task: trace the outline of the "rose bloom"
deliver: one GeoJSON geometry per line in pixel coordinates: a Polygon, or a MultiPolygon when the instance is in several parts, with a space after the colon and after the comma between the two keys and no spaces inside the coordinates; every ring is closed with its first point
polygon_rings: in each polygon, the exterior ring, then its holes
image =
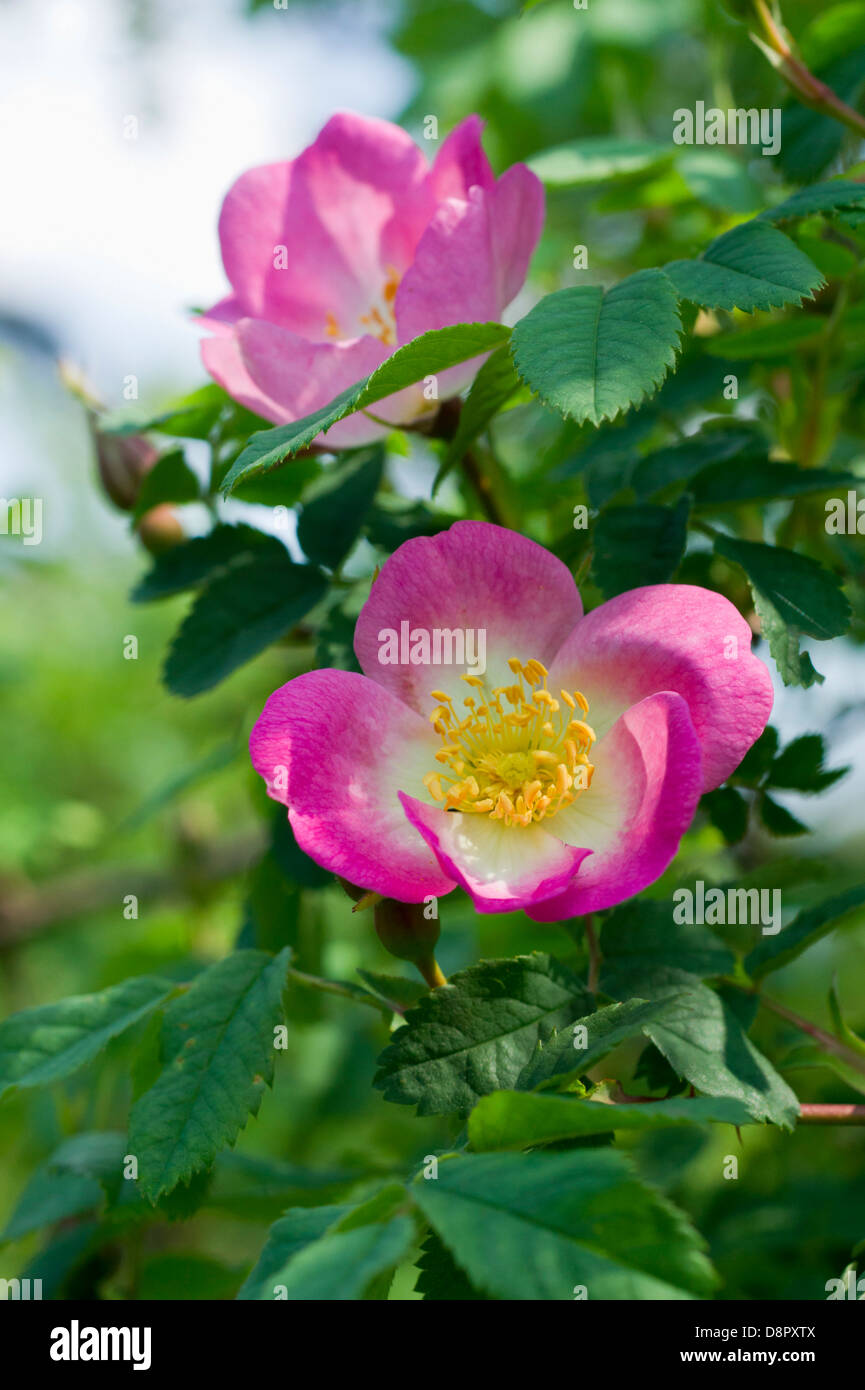
{"type": "Polygon", "coordinates": [[[612,906],[645,888],[668,867],[703,793],[720,785],[734,770],[766,725],[774,698],[768,668],[750,652],[750,627],[726,597],[693,585],[651,585],[619,595],[584,616],[578,590],[567,567],[541,546],[518,534],[484,522],[461,521],[433,538],[409,539],[385,564],[357,621],[354,647],[363,674],[325,668],[294,678],[271,696],[251,735],[251,757],[273,798],[285,804],[298,844],[316,862],[364,889],[410,903],[463,886],[482,913],[524,908],[535,920],[557,920],[612,906]],[[486,670],[477,676],[447,664],[382,663],[404,621],[436,652],[435,629],[485,632],[486,670]]]}
{"type": "MultiPolygon", "coordinates": [[[[239,178],[225,198],[219,223],[222,258],[233,291],[200,320],[213,335],[201,344],[205,368],[234,399],[277,424],[308,416],[375,369],[399,347],[427,331],[463,322],[497,321],[521,287],[543,224],[544,201],[541,183],[523,164],[513,165],[496,181],[481,145],[482,121],[471,115],[444,140],[431,168],[422,152],[401,128],[385,121],[344,113],[335,115],[299,158],[251,169],[239,178]]],[[[408,424],[435,409],[418,384],[377,403],[374,414],[393,424],[408,424]]],[[[331,428],[326,437],[329,447],[355,446],[385,436],[389,429],[359,412],[331,428]]],[[[482,358],[439,374],[438,397],[455,395],[470,383],[482,358]]]]}

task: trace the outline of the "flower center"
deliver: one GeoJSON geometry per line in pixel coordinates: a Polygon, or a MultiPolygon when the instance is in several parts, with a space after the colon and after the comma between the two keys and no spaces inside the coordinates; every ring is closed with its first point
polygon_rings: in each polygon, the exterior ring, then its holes
{"type": "MultiPolygon", "coordinates": [[[[400,275],[394,267],[388,265],[385,281],[378,299],[374,300],[368,312],[360,316],[359,322],[363,330],[389,346],[396,344],[396,324],[394,308],[395,297],[400,283],[400,275]]],[[[328,338],[339,339],[345,336],[333,313],[326,313],[326,334],[328,338]]]]}
{"type": "Polygon", "coordinates": [[[588,714],[588,703],[580,691],[560,691],[561,702],[547,691],[547,670],[535,658],[524,664],[515,657],[507,662],[519,683],[486,691],[483,679],[467,674],[460,678],[480,694],[470,694],[462,701],[469,713],[460,720],[450,696],[439,690],[430,693],[438,703],[429,718],[443,741],[436,758],[445,770],[428,773],[423,780],[432,797],[448,811],[484,813],[508,826],[526,826],[554,815],[590,786],[594,769],[587,755],[597,735],[581,716],[588,714]]]}

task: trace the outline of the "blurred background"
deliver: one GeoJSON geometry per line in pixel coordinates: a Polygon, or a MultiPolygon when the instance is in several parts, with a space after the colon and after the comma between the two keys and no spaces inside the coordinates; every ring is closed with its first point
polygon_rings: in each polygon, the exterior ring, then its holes
{"type": "MultiPolygon", "coordinates": [[[[170,697],[160,682],[160,663],[189,599],[133,607],[127,597],[148,559],[99,487],[85,413],[60,380],[58,359],[74,364],[106,407],[146,417],[204,383],[193,311],[225,293],[215,225],[223,195],[242,169],[299,153],[336,108],[400,120],[422,143],[424,117],[436,115],[442,135],[472,110],[487,119],[486,147],[496,170],[582,137],[618,141],[559,189],[551,173],[547,230],[514,317],[550,288],[575,283],[571,246],[591,247],[590,277],[608,284],[635,269],[691,253],[738,217],[761,209],[777,187],[833,168],[842,151],[829,148],[816,169],[793,138],[779,162],[744,149],[687,150],[670,162],[673,110],[695,104],[782,106],[785,93],[741,26],[711,0],[591,0],[586,12],[549,0],[521,16],[515,0],[289,0],[282,6],[227,0],[0,0],[0,179],[4,194],[0,250],[0,496],[42,498],[44,537],[37,547],[0,535],[2,642],[0,664],[0,1008],[3,1014],[148,972],[188,979],[189,962],[219,958],[238,938],[250,914],[299,913],[305,962],[336,978],[389,965],[371,930],[336,889],[322,889],[311,909],[281,868],[262,831],[261,793],[248,766],[244,739],[268,692],[292,674],[291,657],[277,646],[214,691],[189,702],[170,697]],[[123,918],[124,895],[140,897],[139,918],[123,918]],[[138,638],[138,660],[123,659],[127,637],[138,638]]],[[[317,1201],[359,1163],[398,1170],[447,1140],[438,1121],[417,1121],[369,1088],[382,1033],[357,1006],[298,998],[291,1049],[279,1068],[277,1086],[219,1173],[209,1201],[187,1226],[154,1231],[134,1274],[139,1296],[231,1297],[275,1216],[290,1202],[317,1201]]],[[[862,1131],[809,1129],[789,1138],[754,1130],[739,1182],[718,1184],[720,1138],[666,1130],[639,1145],[646,1173],[687,1207],[709,1239],[729,1297],[814,1298],[847,1261],[852,1236],[865,1237],[862,1131]]],[[[818,800],[780,796],[816,833],[770,851],[758,838],[744,854],[763,886],[790,884],[789,909],[861,874],[865,664],[861,645],[840,640],[812,652],[826,685],[779,691],[774,720],[784,739],[812,729],[827,736],[830,764],[852,770],[818,800]]],[[[19,1202],[26,1180],[68,1132],[123,1126],[126,1067],[121,1051],[98,1093],[88,1072],[61,1091],[10,1098],[0,1110],[0,1228],[19,1202]]],[[[0,1272],[40,1271],[53,1288],[129,1296],[127,1260],[102,1239],[74,1260],[41,1256],[48,1224],[57,1242],[76,1213],[38,1210],[7,1228],[0,1272]]],[[[827,985],[836,971],[851,1024],[865,1026],[865,946],[861,931],[832,936],[777,978],[776,994],[805,1015],[825,1023],[827,985]]],[[[517,917],[479,919],[448,900],[439,959],[447,975],[478,957],[538,948],[567,953],[568,936],[517,917]]],[[[524,477],[550,446],[549,432],[514,412],[499,442],[506,464],[524,477]]],[[[676,874],[685,881],[720,852],[718,832],[704,825],[690,836],[676,874]]],[[[787,1074],[806,1099],[856,1100],[842,1079],[817,1070],[787,1074]]],[[[837,87],[853,101],[865,78],[865,51],[835,55],[837,87]]],[[[399,463],[402,491],[428,496],[431,465],[421,448],[399,463]]],[[[788,1039],[783,1024],[761,1022],[758,1042],[775,1058],[788,1039]]],[[[819,3],[784,7],[794,34],[819,17],[819,3]]],[[[845,442],[845,466],[865,474],[865,445],[855,431],[845,442]]],[[[188,535],[205,528],[193,506],[181,514],[188,535]]],[[[741,413],[776,408],[758,390],[741,413]]],[[[225,517],[249,515],[249,505],[230,503],[225,517]]],[[[563,502],[573,483],[561,467],[563,502]]],[[[395,1293],[410,1295],[409,1270],[395,1293]]]]}

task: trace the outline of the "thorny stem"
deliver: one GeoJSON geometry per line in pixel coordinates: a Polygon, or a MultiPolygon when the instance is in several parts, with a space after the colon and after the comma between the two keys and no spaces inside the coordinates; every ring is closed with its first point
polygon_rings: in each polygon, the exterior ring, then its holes
{"type": "Polygon", "coordinates": [[[822,1125],[865,1125],[865,1104],[840,1104],[805,1103],[801,1104],[800,1123],[822,1125]]]}
{"type": "Polygon", "coordinates": [[[765,0],[754,0],[754,8],[767,42],[752,35],[784,79],[804,104],[821,113],[832,117],[862,137],[865,136],[865,117],[847,104],[829,87],[814,75],[793,51],[783,26],[775,19],[765,0]],[[777,61],[771,58],[771,54],[777,55],[777,61]]]}

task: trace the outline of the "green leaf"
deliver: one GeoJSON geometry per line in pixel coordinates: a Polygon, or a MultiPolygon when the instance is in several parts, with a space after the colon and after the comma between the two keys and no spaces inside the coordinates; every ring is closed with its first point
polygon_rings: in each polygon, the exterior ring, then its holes
{"type": "Polygon", "coordinates": [[[642,585],[665,583],[671,579],[683,558],[687,541],[689,501],[684,497],[674,507],[646,504],[613,508],[601,513],[593,528],[592,578],[606,599],[642,585]]]}
{"type": "Polygon", "coordinates": [[[830,1011],[835,1032],[840,1041],[853,1051],[861,1055],[865,1055],[865,1041],[848,1024],[844,1018],[837,988],[837,981],[833,979],[830,989],[828,999],[830,1011]]]}
{"type": "Polygon", "coordinates": [[[643,986],[657,977],[659,972],[674,968],[686,983],[710,976],[727,974],[734,968],[734,958],[730,950],[707,928],[698,924],[686,924],[675,922],[672,902],[645,900],[631,901],[615,909],[603,924],[601,943],[603,955],[602,988],[614,997],[645,996],[643,986]]]}
{"type": "Polygon", "coordinates": [[[163,679],[171,692],[188,698],[211,688],[296,625],[324,597],[328,586],[320,571],[310,566],[294,564],[284,549],[279,557],[272,551],[253,555],[248,563],[230,570],[214,579],[199,596],[174,638],[166,660],[163,679]]]}
{"type": "Polygon", "coordinates": [[[274,467],[311,443],[340,420],[422,380],[498,347],[509,339],[511,329],[495,323],[458,325],[430,331],[400,348],[368,377],[343,391],[328,405],[295,422],[255,434],[227,474],[221,489],[227,494],[233,491],[236,484],[274,467]]]}
{"type": "Polygon", "coordinates": [[[744,966],[749,975],[756,980],[762,979],[765,975],[784,966],[833,929],[850,913],[865,904],[865,885],[859,885],[801,912],[777,935],[764,937],[745,959],[744,966]]]}
{"type": "Polygon", "coordinates": [[[162,455],[151,470],[143,478],[133,513],[133,519],[138,520],[150,509],[164,503],[184,504],[196,501],[200,495],[200,485],[196,475],[186,462],[183,451],[178,448],[162,455]]]}
{"type": "Polygon", "coordinates": [[[437,1180],[415,1180],[415,1199],[474,1286],[506,1300],[572,1301],[577,1287],[584,1286],[590,1300],[666,1299],[709,1296],[717,1280],[703,1252],[703,1243],[686,1218],[671,1204],[637,1180],[625,1156],[611,1150],[584,1150],[559,1154],[491,1154],[450,1157],[439,1163],[437,1180]]]}
{"type": "Polygon", "coordinates": [[[207,536],[195,538],[174,547],[157,557],[152,568],[131,593],[132,602],[146,602],[173,596],[190,589],[199,587],[236,568],[241,568],[263,555],[279,558],[286,552],[278,540],[249,526],[218,524],[207,536]]]}
{"type": "Polygon", "coordinates": [[[503,344],[484,363],[474,380],[461,410],[456,431],[448,447],[433,484],[432,496],[449,472],[461,459],[477,438],[487,427],[495,416],[522,387],[514,366],[507,344],[503,344]]]}
{"type": "Polygon", "coordinates": [[[39,1166],[19,1198],[0,1237],[0,1242],[14,1241],[30,1233],[94,1210],[104,1203],[104,1194],[99,1182],[92,1178],[71,1172],[60,1173],[49,1163],[39,1166]]]}
{"type": "Polygon", "coordinates": [[[397,976],[383,974],[362,969],[358,969],[357,973],[361,978],[363,984],[377,998],[382,1000],[395,1012],[403,1012],[415,1006],[422,997],[428,993],[428,987],[420,981],[397,976]]]}
{"type": "Polygon", "coordinates": [[[350,1204],[317,1207],[312,1209],[300,1208],[288,1210],[271,1228],[258,1261],[238,1293],[240,1301],[273,1299],[275,1277],[295,1255],[319,1239],[354,1208],[350,1204]]]}
{"type": "Polygon", "coordinates": [[[797,1098],[767,1060],[745,1034],[732,1011],[717,994],[703,984],[672,993],[673,986],[666,986],[668,1006],[660,1019],[648,1022],[644,1030],[666,1058],[677,1075],[684,1077],[698,1090],[714,1097],[725,1097],[742,1102],[756,1120],[769,1120],[784,1128],[791,1128],[800,1111],[797,1098]]]}
{"type": "Polygon", "coordinates": [[[681,328],[675,291],[661,270],[640,270],[607,292],[597,285],[559,290],[541,300],[513,329],[512,351],[519,375],[545,403],[580,422],[587,420],[597,425],[653,394],[675,361],[681,328]]]}
{"type": "Polygon", "coordinates": [[[706,340],[706,352],[715,357],[737,361],[788,360],[790,355],[796,348],[821,336],[826,328],[826,320],[818,316],[778,321],[743,331],[723,334],[706,340]]]}
{"type": "Polygon", "coordinates": [[[347,1186],[356,1182],[358,1174],[352,1170],[335,1168],[321,1169],[304,1167],[278,1159],[226,1150],[217,1156],[213,1171],[213,1180],[206,1194],[205,1204],[208,1209],[226,1212],[250,1220],[272,1220],[289,1206],[316,1206],[339,1195],[347,1186]]]}
{"type": "Polygon", "coordinates": [[[747,829],[748,819],[748,803],[740,792],[730,787],[723,787],[704,795],[701,800],[701,805],[708,815],[713,825],[720,830],[726,842],[732,844],[739,842],[743,837],[747,829]]]}
{"type": "Polygon", "coordinates": [[[780,1065],[783,1072],[803,1069],[812,1070],[829,1070],[853,1090],[865,1095],[865,1072],[858,1070],[841,1056],[825,1051],[816,1043],[804,1043],[799,1045],[786,1055],[780,1065]]]}
{"type": "Polygon", "coordinates": [[[523,1148],[584,1136],[626,1130],[636,1131],[677,1124],[725,1123],[741,1126],[752,1121],[749,1110],[738,1100],[707,1098],[675,1099],[628,1104],[615,1104],[576,1097],[537,1094],[515,1091],[501,1091],[482,1098],[469,1117],[468,1134],[472,1148],[477,1151],[523,1148]]]}
{"type": "Polygon", "coordinates": [[[145,1018],[169,997],[173,987],[169,982],[149,977],[134,978],[95,994],[71,997],[54,1004],[39,1006],[13,1015],[0,1024],[0,1096],[13,1089],[47,1085],[65,1078],[95,1057],[109,1041],[145,1018]]]}
{"type": "Polygon", "coordinates": [[[282,1021],[282,997],[290,953],[287,948],[275,958],[258,951],[237,951],[198,975],[187,992],[168,1007],[163,1024],[162,1043],[164,1069],[155,1084],[136,1101],[130,1117],[130,1151],[138,1157],[140,1190],[152,1202],[212,1162],[220,1148],[233,1144],[250,1113],[257,1114],[265,1086],[271,1084],[274,1065],[274,1029],[282,1021]]]}
{"type": "Polygon", "coordinates": [[[528,162],[531,169],[549,188],[577,187],[600,183],[604,185],[656,171],[672,162],[673,152],[669,144],[659,141],[623,138],[611,135],[600,135],[567,142],[532,157],[528,162]]]}
{"type": "Polygon", "coordinates": [[[816,794],[828,788],[848,772],[849,768],[829,770],[824,769],[825,743],[822,735],[814,733],[803,735],[791,741],[772,762],[767,785],[775,788],[796,790],[808,794],[816,794]]]}
{"type": "Polygon", "coordinates": [[[837,576],[809,557],[787,549],[717,534],[714,543],[715,552],[741,566],[747,576],[762,629],[785,685],[810,685],[823,679],[815,670],[808,656],[800,652],[799,643],[801,634],[824,640],[843,634],[849,625],[851,610],[837,576]]]}
{"type": "Polygon", "coordinates": [[[650,1020],[661,1016],[666,1006],[665,1001],[648,1001],[636,998],[604,1007],[561,1030],[556,1031],[545,1044],[539,1046],[520,1074],[516,1083],[519,1090],[526,1091],[551,1085],[564,1086],[593,1067],[624,1041],[645,1032],[645,1024],[650,1020]],[[575,1048],[575,1039],[586,1045],[575,1048]]]}
{"type": "Polygon", "coordinates": [[[448,984],[423,997],[410,1012],[381,1057],[374,1083],[387,1099],[402,1104],[416,1104],[421,1115],[467,1111],[482,1094],[514,1084],[538,1042],[547,1040],[553,1030],[590,1011],[594,1001],[581,981],[551,956],[539,953],[510,960],[485,961],[453,976],[448,984]]]}
{"type": "Polygon", "coordinates": [[[817,468],[803,468],[793,463],[766,460],[753,460],[746,469],[733,469],[726,462],[716,463],[704,468],[691,479],[690,489],[694,505],[711,507],[757,500],[768,500],[801,496],[855,486],[856,480],[853,475],[817,468]]]}
{"type": "Polygon", "coordinates": [[[767,775],[778,749],[779,739],[777,728],[768,725],[758,739],[747,752],[736,770],[734,775],[737,782],[742,781],[749,785],[756,785],[767,775]]]}
{"type": "Polygon", "coordinates": [[[353,451],[322,475],[305,496],[297,528],[298,541],[310,562],[335,569],[349,552],[363,525],[380,483],[384,465],[384,450],[378,447],[366,450],[353,451]]]}
{"type": "Polygon", "coordinates": [[[646,455],[636,463],[630,481],[639,498],[647,498],[688,480],[714,465],[729,471],[732,476],[747,475],[753,465],[768,458],[768,445],[760,429],[752,423],[732,419],[712,421],[687,438],[646,455]],[[729,466],[734,460],[737,466],[735,470],[729,466]],[[738,468],[746,463],[748,468],[738,468]]]}
{"type": "Polygon", "coordinates": [[[414,1224],[408,1216],[397,1216],[386,1222],[370,1221],[361,1225],[351,1225],[353,1211],[344,1209],[334,1218],[334,1207],[289,1214],[279,1223],[280,1233],[274,1240],[275,1226],[261,1260],[239,1293],[239,1299],[306,1301],[346,1301],[362,1299],[373,1282],[396,1267],[408,1253],[414,1240],[414,1224]]]}
{"type": "Polygon", "coordinates": [[[713,241],[698,260],[679,260],[667,264],[663,269],[681,297],[706,308],[739,309],[750,312],[802,301],[825,283],[820,272],[807,256],[785,235],[765,223],[753,221],[741,224],[713,241]]]}
{"type": "Polygon", "coordinates": [[[422,1247],[421,1254],[417,1261],[418,1275],[414,1290],[427,1301],[488,1301],[487,1296],[477,1291],[454,1260],[450,1252],[435,1233],[430,1231],[422,1247]]]}
{"type": "Polygon", "coordinates": [[[809,827],[795,817],[785,808],[765,793],[760,796],[758,804],[760,819],[766,830],[775,837],[789,837],[809,833],[809,827]]]}

